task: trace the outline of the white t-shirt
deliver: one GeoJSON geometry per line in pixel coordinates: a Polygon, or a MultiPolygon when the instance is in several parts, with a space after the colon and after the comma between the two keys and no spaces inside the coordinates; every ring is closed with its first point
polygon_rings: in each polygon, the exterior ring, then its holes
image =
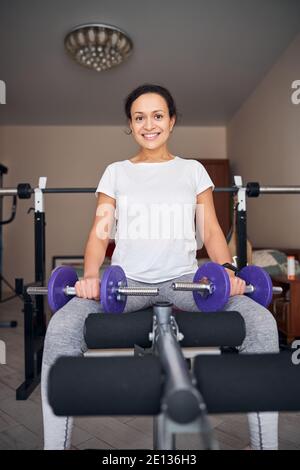
{"type": "Polygon", "coordinates": [[[116,246],[111,261],[111,265],[120,265],[128,278],[151,284],[166,281],[188,273],[195,273],[198,267],[196,256],[196,250],[200,247],[196,238],[195,224],[196,196],[210,187],[214,188],[213,183],[203,165],[196,160],[183,158],[176,156],[173,160],[157,163],[134,163],[129,160],[119,161],[108,165],[101,178],[96,191],[104,193],[116,200],[115,221],[114,231],[116,246]]]}

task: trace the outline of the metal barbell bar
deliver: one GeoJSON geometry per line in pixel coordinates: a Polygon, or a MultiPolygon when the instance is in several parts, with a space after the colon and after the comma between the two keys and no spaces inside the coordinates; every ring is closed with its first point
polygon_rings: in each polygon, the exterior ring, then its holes
{"type": "MultiPolygon", "coordinates": [[[[260,184],[256,182],[249,182],[246,186],[236,187],[238,186],[226,187],[215,187],[213,192],[225,192],[236,193],[240,190],[245,190],[248,197],[256,197],[262,194],[300,194],[300,186],[295,185],[285,186],[260,186],[260,184]]],[[[12,196],[17,195],[21,199],[30,198],[35,190],[27,183],[21,183],[15,188],[0,188],[0,196],[12,196]]],[[[48,194],[73,193],[95,193],[96,188],[85,187],[79,188],[73,187],[67,188],[61,187],[63,188],[40,188],[43,193],[48,194]]]]}

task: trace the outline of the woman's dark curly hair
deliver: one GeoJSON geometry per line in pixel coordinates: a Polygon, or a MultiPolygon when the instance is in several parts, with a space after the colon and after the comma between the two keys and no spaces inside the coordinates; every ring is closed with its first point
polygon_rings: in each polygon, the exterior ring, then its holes
{"type": "Polygon", "coordinates": [[[125,102],[125,113],[128,119],[131,120],[131,107],[133,102],[140,96],[147,93],[154,93],[158,94],[165,99],[168,107],[169,113],[170,118],[177,115],[176,105],[174,100],[170,92],[165,88],[161,86],[152,84],[143,84],[135,89],[126,97],[125,102]]]}

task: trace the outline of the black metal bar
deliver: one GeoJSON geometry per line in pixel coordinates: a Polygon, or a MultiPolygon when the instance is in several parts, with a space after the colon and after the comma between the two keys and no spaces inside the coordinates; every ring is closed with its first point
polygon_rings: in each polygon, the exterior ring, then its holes
{"type": "Polygon", "coordinates": [[[237,257],[238,271],[247,265],[247,214],[245,210],[237,210],[237,217],[236,221],[237,225],[236,229],[237,233],[237,257]]]}
{"type": "Polygon", "coordinates": [[[195,420],[201,413],[201,395],[196,393],[188,367],[174,330],[171,319],[172,313],[172,304],[168,302],[156,302],[153,307],[153,315],[156,320],[154,328],[153,350],[158,356],[166,375],[165,393],[162,400],[163,406],[169,416],[177,422],[190,422],[195,420]],[[181,399],[182,406],[185,410],[185,414],[180,410],[177,405],[181,399]]]}
{"type": "MultiPolygon", "coordinates": [[[[295,186],[280,186],[260,187],[260,194],[300,194],[300,186],[293,185],[295,186]]],[[[95,193],[97,188],[85,187],[80,188],[76,187],[65,188],[49,188],[41,189],[42,192],[46,194],[50,194],[83,193],[95,193]]],[[[0,188],[0,197],[18,195],[18,191],[17,188],[0,188]]],[[[220,192],[237,193],[239,188],[234,186],[230,187],[215,187],[213,192],[220,192]]],[[[34,193],[34,189],[32,188],[28,191],[29,195],[34,193]]],[[[245,189],[247,194],[247,186],[240,188],[245,189]]],[[[252,197],[248,193],[247,196],[252,197]]]]}
{"type": "Polygon", "coordinates": [[[25,362],[24,360],[25,370],[25,381],[17,388],[16,393],[16,400],[23,400],[27,399],[32,390],[31,385],[35,378],[35,365],[34,342],[34,307],[33,302],[30,296],[24,291],[24,310],[23,308],[24,315],[24,354],[25,362]]]}
{"type": "MultiPolygon", "coordinates": [[[[42,192],[48,194],[72,193],[95,193],[97,188],[44,188],[46,189],[42,189],[42,192]]],[[[217,187],[213,190],[216,192],[229,192],[236,193],[238,190],[238,188],[233,186],[234,187],[217,187]]]]}
{"type": "Polygon", "coordinates": [[[34,378],[29,380],[25,380],[18,388],[16,391],[16,400],[26,400],[31,394],[38,385],[39,385],[40,381],[40,377],[36,377],[34,378]]]}
{"type": "Polygon", "coordinates": [[[239,188],[232,186],[234,187],[216,187],[214,188],[214,192],[224,192],[237,193],[239,188]]]}
{"type": "MultiPolygon", "coordinates": [[[[260,187],[260,194],[300,194],[300,186],[280,186],[260,187]]],[[[95,193],[97,188],[91,188],[85,187],[87,188],[48,188],[42,189],[42,193],[52,193],[56,194],[63,193],[95,193]]],[[[237,193],[239,188],[234,186],[230,187],[215,187],[213,192],[224,192],[237,193]]],[[[243,189],[247,189],[244,186],[243,189]]],[[[34,192],[34,190],[31,191],[34,192]]]]}
{"type": "Polygon", "coordinates": [[[24,303],[24,339],[25,349],[24,353],[25,361],[25,375],[26,379],[33,379],[35,374],[34,348],[34,306],[32,301],[29,296],[25,296],[24,303]]]}
{"type": "MultiPolygon", "coordinates": [[[[36,296],[33,303],[31,298],[26,292],[26,288],[23,288],[24,308],[24,338],[25,360],[25,381],[17,388],[16,395],[17,400],[26,400],[40,381],[44,340],[46,331],[46,322],[43,296],[36,296]]],[[[45,281],[45,213],[40,211],[35,211],[34,218],[35,261],[35,284],[44,285],[45,281]]],[[[20,289],[20,285],[17,287],[20,289]]]]}
{"type": "Polygon", "coordinates": [[[42,192],[46,194],[52,193],[56,194],[65,193],[95,193],[95,192],[97,188],[44,188],[46,189],[42,189],[42,192]]]}
{"type": "MultiPolygon", "coordinates": [[[[193,379],[193,374],[189,370],[188,366],[179,343],[180,339],[178,336],[179,332],[175,319],[172,318],[172,304],[168,302],[156,302],[153,307],[153,343],[152,345],[153,353],[158,356],[165,374],[165,381],[164,394],[161,401],[163,413],[165,414],[166,418],[180,424],[188,424],[194,422],[198,422],[198,426],[203,435],[203,441],[206,447],[212,450],[218,447],[213,437],[211,428],[208,422],[207,417],[206,406],[203,400],[201,393],[197,393],[193,379]]],[[[163,439],[162,446],[158,445],[160,449],[171,449],[174,444],[167,433],[163,439]]]]}
{"type": "Polygon", "coordinates": [[[16,389],[16,400],[26,400],[40,382],[44,341],[45,334],[39,334],[39,333],[36,323],[36,316],[37,312],[35,303],[32,299],[26,292],[26,286],[23,290],[24,308],[24,357],[25,381],[16,389]]]}
{"type": "MultiPolygon", "coordinates": [[[[34,226],[35,248],[35,281],[37,284],[44,285],[45,283],[45,212],[41,212],[37,211],[34,215],[34,226]]],[[[35,300],[36,300],[36,333],[39,335],[45,335],[46,329],[46,324],[44,304],[44,296],[37,296],[35,300]]]]}
{"type": "MultiPolygon", "coordinates": [[[[260,194],[300,194],[300,186],[280,186],[260,187],[260,194]]],[[[52,193],[56,194],[63,193],[95,193],[97,188],[46,188],[41,190],[44,193],[52,193]]],[[[222,192],[237,193],[239,188],[234,186],[230,187],[215,187],[213,192],[222,192]]],[[[242,189],[247,189],[247,187],[243,187],[242,189]]]]}

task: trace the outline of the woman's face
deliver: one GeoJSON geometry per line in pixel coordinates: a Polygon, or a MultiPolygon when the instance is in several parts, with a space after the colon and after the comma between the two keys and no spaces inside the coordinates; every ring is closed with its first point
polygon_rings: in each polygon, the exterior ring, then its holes
{"type": "Polygon", "coordinates": [[[142,147],[148,149],[155,149],[160,147],[165,144],[175,123],[176,118],[174,117],[170,118],[167,104],[164,98],[158,94],[154,93],[145,93],[137,98],[132,104],[131,109],[131,116],[130,127],[132,131],[132,134],[138,144],[142,147]]]}

